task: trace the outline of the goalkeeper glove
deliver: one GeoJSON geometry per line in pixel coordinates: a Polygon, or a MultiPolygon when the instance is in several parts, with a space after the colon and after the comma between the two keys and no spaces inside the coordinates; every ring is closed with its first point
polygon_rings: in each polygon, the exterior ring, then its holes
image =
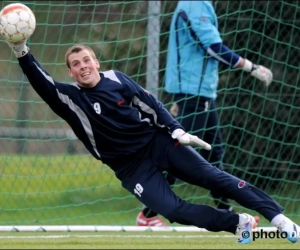
{"type": "Polygon", "coordinates": [[[244,60],[243,70],[247,71],[245,72],[250,72],[250,75],[258,79],[263,82],[266,87],[268,87],[272,81],[273,79],[273,75],[271,71],[265,67],[261,65],[256,65],[254,64],[250,61],[246,59],[244,59],[245,61],[244,60]]]}
{"type": "Polygon", "coordinates": [[[14,43],[10,42],[5,39],[1,34],[0,32],[1,39],[2,38],[4,40],[13,51],[16,57],[19,58],[24,56],[28,53],[29,49],[26,45],[27,40],[23,41],[24,42],[14,43]]]}
{"type": "Polygon", "coordinates": [[[185,132],[184,130],[180,129],[175,129],[171,135],[173,139],[177,139],[178,140],[180,144],[185,145],[195,146],[199,146],[205,149],[206,150],[211,150],[211,145],[210,145],[197,137],[185,132]]]}

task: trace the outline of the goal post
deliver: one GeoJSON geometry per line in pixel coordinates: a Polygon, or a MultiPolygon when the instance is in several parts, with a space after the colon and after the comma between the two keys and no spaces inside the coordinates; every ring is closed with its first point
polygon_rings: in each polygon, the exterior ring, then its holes
{"type": "Polygon", "coordinates": [[[159,65],[160,43],[160,17],[161,1],[148,1],[148,14],[147,37],[147,54],[146,59],[147,57],[146,80],[146,89],[153,95],[158,99],[159,81],[159,65]]]}
{"type": "MultiPolygon", "coordinates": [[[[120,182],[109,168],[92,157],[63,120],[53,113],[35,92],[25,78],[13,54],[4,42],[0,40],[0,160],[1,182],[0,197],[0,231],[47,230],[59,229],[78,230],[122,229],[136,230],[135,219],[142,206],[136,198],[122,187],[120,182]]],[[[300,59],[299,40],[299,3],[294,1],[214,1],[219,23],[219,29],[226,45],[253,62],[267,66],[273,71],[274,81],[268,89],[246,74],[220,65],[220,78],[217,104],[225,149],[224,162],[225,170],[257,186],[269,194],[285,207],[285,214],[300,225],[299,202],[300,198],[299,185],[299,139],[299,64],[300,59]]],[[[94,48],[102,70],[115,69],[124,72],[160,99],[168,110],[174,99],[163,90],[170,21],[177,2],[173,1],[88,1],[21,1],[33,10],[37,23],[36,31],[28,42],[31,51],[53,78],[66,83],[70,81],[63,58],[68,47],[76,43],[84,43],[94,48]]],[[[191,202],[215,206],[208,191],[177,180],[174,189],[175,193],[191,202]]],[[[194,227],[185,227],[175,224],[169,230],[195,230],[194,227]]],[[[237,212],[250,212],[236,203],[232,202],[237,212]]],[[[263,217],[259,225],[264,228],[270,225],[263,217]]],[[[0,1],[0,9],[14,1],[0,1]]],[[[199,128],[195,127],[189,132],[194,133],[199,128]]]]}

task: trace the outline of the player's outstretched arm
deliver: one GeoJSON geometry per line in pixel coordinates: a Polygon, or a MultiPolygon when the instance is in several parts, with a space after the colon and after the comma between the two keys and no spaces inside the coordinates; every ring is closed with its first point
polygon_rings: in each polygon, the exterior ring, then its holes
{"type": "Polygon", "coordinates": [[[68,84],[60,83],[54,80],[47,72],[39,63],[30,52],[28,47],[26,45],[26,41],[18,43],[12,43],[4,40],[12,50],[19,62],[19,64],[31,85],[37,93],[50,107],[56,114],[60,116],[64,119],[68,117],[69,111],[68,107],[61,96],[64,95],[70,95],[71,89],[73,87],[68,84]]]}
{"type": "Polygon", "coordinates": [[[239,68],[244,70],[245,71],[250,73],[250,75],[256,78],[262,82],[263,82],[266,87],[268,87],[272,81],[273,79],[273,75],[270,69],[267,68],[261,65],[257,65],[253,63],[247,59],[245,59],[239,55],[234,52],[222,43],[216,43],[211,45],[207,48],[207,52],[216,59],[225,64],[233,68],[239,68]]]}
{"type": "Polygon", "coordinates": [[[272,71],[261,65],[257,65],[248,60],[243,58],[224,45],[220,34],[213,20],[215,19],[216,14],[214,9],[212,5],[206,1],[196,2],[190,1],[190,8],[187,9],[188,15],[181,15],[182,19],[186,22],[190,22],[193,31],[192,36],[197,41],[201,41],[200,45],[206,52],[214,58],[223,63],[233,68],[240,68],[247,72],[252,76],[263,82],[266,87],[269,86],[273,79],[272,71]]]}
{"type": "Polygon", "coordinates": [[[34,14],[26,5],[19,3],[15,3],[5,6],[0,12],[0,39],[7,43],[7,45],[11,48],[28,80],[37,93],[58,115],[62,116],[67,113],[66,106],[61,96],[69,94],[71,88],[68,84],[64,84],[54,81],[52,77],[42,67],[39,63],[29,51],[29,49],[26,45],[27,41],[33,33],[36,27],[36,22],[34,14]],[[20,21],[18,17],[20,11],[27,13],[22,20],[22,29],[20,30],[10,28],[20,21]]]}

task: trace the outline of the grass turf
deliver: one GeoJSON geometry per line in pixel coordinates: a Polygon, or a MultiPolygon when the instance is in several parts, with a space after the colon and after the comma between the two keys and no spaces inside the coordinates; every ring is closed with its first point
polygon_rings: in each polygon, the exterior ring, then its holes
{"type": "Polygon", "coordinates": [[[39,232],[37,233],[1,233],[0,238],[1,244],[0,248],[9,249],[76,249],[299,249],[299,243],[293,244],[284,239],[258,239],[250,244],[242,245],[236,243],[237,236],[231,234],[221,233],[190,233],[168,232],[163,233],[151,232],[143,232],[135,233],[123,232],[79,233],[51,233],[39,232]]]}
{"type": "MultiPolygon", "coordinates": [[[[0,157],[0,180],[1,184],[0,195],[0,225],[134,225],[136,216],[142,206],[136,198],[121,186],[120,182],[109,168],[90,156],[50,156],[6,155],[0,157]]],[[[277,201],[286,208],[285,213],[299,224],[300,220],[299,194],[295,190],[296,185],[273,194],[277,201]]],[[[191,202],[215,206],[207,190],[178,181],[174,189],[179,196],[191,202]]],[[[247,212],[257,216],[257,214],[243,208],[236,203],[232,202],[237,212],[247,212]]],[[[259,226],[270,226],[269,222],[262,218],[259,226]]]]}

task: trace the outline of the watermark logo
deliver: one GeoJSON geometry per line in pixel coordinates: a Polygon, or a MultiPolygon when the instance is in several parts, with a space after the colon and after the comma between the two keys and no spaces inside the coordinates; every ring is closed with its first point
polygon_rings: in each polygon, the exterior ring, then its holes
{"type": "Polygon", "coordinates": [[[245,239],[247,239],[251,237],[252,236],[252,240],[255,241],[256,239],[260,239],[264,238],[269,239],[285,239],[289,237],[290,238],[300,238],[300,232],[297,233],[296,231],[288,232],[280,232],[279,230],[275,231],[265,231],[262,229],[258,230],[260,231],[252,231],[252,235],[251,234],[249,231],[243,231],[241,234],[241,236],[245,239]]]}

